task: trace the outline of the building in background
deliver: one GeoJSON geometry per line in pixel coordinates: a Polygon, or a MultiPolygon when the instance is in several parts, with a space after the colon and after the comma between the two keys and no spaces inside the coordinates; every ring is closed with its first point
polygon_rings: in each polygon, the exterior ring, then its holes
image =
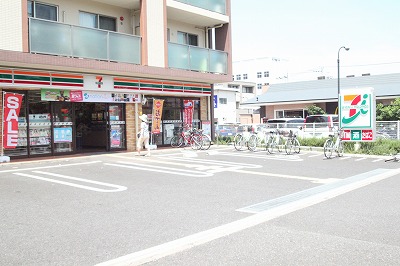
{"type": "Polygon", "coordinates": [[[235,81],[252,82],[256,84],[256,89],[255,93],[259,95],[263,93],[263,89],[270,84],[275,84],[279,83],[288,82],[288,61],[284,59],[280,58],[266,57],[261,58],[257,58],[245,60],[238,61],[234,61],[232,65],[233,67],[233,80],[235,81]]]}
{"type": "Polygon", "coordinates": [[[214,84],[214,124],[255,124],[260,123],[259,107],[246,107],[242,106],[242,103],[256,96],[256,84],[249,82],[227,82],[229,83],[214,84]]]}
{"type": "MultiPolygon", "coordinates": [[[[279,118],[298,117],[306,118],[307,114],[307,110],[308,106],[315,105],[320,107],[329,114],[333,114],[337,113],[338,101],[338,87],[337,79],[321,79],[319,80],[303,81],[279,84],[271,84],[266,92],[243,103],[242,105],[248,107],[260,108],[260,112],[261,118],[265,121],[269,119],[279,118]]],[[[389,104],[392,101],[400,96],[400,74],[372,75],[365,75],[353,77],[340,78],[340,89],[355,88],[361,88],[370,87],[374,88],[374,92],[377,103],[389,104]]]]}
{"type": "Polygon", "coordinates": [[[160,146],[167,145],[183,121],[184,100],[194,100],[193,119],[195,126],[201,127],[203,121],[209,124],[213,116],[213,84],[232,81],[231,56],[231,29],[230,22],[231,0],[192,1],[174,0],[72,0],[68,1],[56,0],[33,1],[21,0],[1,0],[0,5],[0,91],[24,95],[18,122],[18,143],[16,149],[5,149],[5,154],[12,157],[30,157],[46,155],[59,155],[94,150],[110,151],[115,150],[135,151],[135,138],[138,125],[138,117],[142,112],[152,117],[152,104],[154,99],[164,99],[160,134],[153,135],[152,142],[160,146]]]}

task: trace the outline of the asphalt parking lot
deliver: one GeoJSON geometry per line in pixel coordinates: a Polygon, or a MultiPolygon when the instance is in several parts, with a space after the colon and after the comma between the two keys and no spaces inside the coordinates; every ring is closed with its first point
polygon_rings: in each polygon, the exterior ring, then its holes
{"type": "Polygon", "coordinates": [[[264,151],[250,152],[237,152],[230,146],[220,145],[205,151],[193,151],[189,149],[166,149],[154,151],[151,157],[136,156],[136,153],[118,153],[18,162],[0,165],[1,213],[1,265],[139,265],[145,263],[152,265],[197,265],[336,264],[366,264],[395,265],[400,262],[400,236],[397,229],[397,222],[400,215],[398,188],[399,182],[399,166],[397,162],[384,162],[388,157],[358,156],[346,155],[342,158],[324,159],[322,152],[303,151],[298,155],[268,154],[264,151]]]}

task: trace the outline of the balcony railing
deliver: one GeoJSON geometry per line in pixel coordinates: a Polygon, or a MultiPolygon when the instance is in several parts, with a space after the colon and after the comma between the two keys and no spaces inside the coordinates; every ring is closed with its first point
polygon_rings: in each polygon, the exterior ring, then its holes
{"type": "Polygon", "coordinates": [[[168,64],[170,68],[174,68],[190,70],[202,72],[206,72],[223,74],[227,74],[227,64],[228,56],[226,52],[202,48],[198,47],[174,43],[168,43],[168,64]]]}
{"type": "Polygon", "coordinates": [[[29,34],[30,52],[35,53],[48,54],[84,58],[96,59],[108,61],[123,62],[135,64],[141,64],[141,38],[137,36],[102,30],[64,24],[56,22],[32,18],[29,18],[29,34]]]}
{"type": "Polygon", "coordinates": [[[226,0],[204,0],[200,1],[196,0],[176,0],[176,1],[184,3],[190,5],[205,9],[211,11],[226,15],[226,0]]]}

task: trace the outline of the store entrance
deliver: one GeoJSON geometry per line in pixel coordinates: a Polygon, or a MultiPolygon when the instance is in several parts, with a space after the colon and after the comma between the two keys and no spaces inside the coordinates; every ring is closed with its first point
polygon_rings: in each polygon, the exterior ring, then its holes
{"type": "Polygon", "coordinates": [[[107,151],[107,142],[108,138],[107,131],[107,104],[103,103],[75,103],[75,114],[76,136],[76,152],[86,152],[107,151]]]}

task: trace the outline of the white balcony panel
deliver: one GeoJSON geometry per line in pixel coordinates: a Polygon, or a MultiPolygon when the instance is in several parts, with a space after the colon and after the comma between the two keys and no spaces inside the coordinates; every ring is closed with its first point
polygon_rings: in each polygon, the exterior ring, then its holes
{"type": "Polygon", "coordinates": [[[177,1],[171,0],[167,0],[167,9],[168,19],[170,19],[199,26],[206,26],[210,27],[215,25],[229,23],[229,17],[225,15],[207,10],[202,8],[189,5],[177,1]]]}

